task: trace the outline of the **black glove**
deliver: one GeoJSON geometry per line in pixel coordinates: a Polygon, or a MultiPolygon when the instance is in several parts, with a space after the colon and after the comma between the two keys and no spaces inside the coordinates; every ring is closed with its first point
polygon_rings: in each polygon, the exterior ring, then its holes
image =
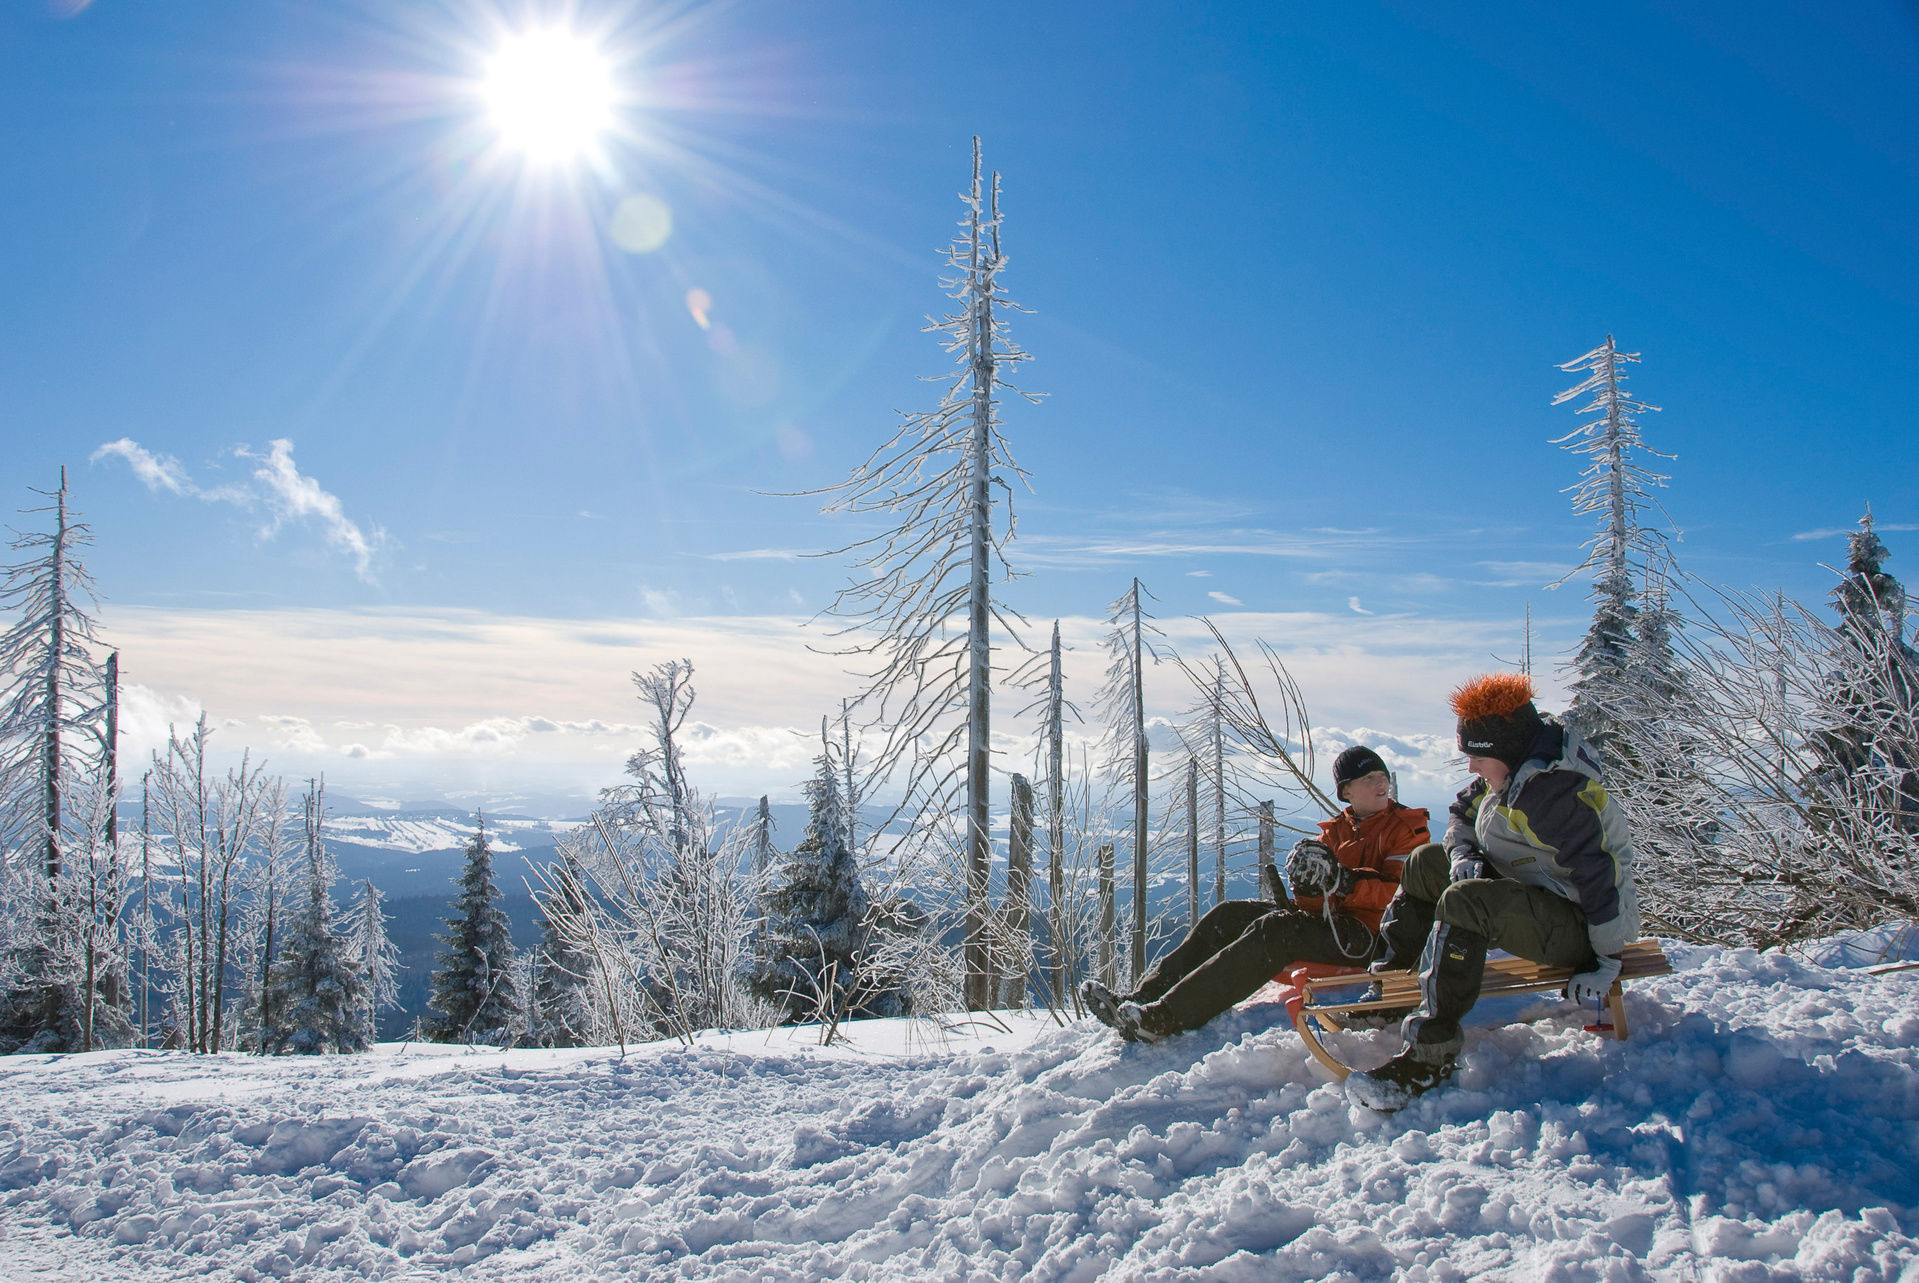
{"type": "Polygon", "coordinates": [[[1295,896],[1326,896],[1343,897],[1350,894],[1357,881],[1352,871],[1339,864],[1325,843],[1309,838],[1296,843],[1288,857],[1287,875],[1295,896]]]}

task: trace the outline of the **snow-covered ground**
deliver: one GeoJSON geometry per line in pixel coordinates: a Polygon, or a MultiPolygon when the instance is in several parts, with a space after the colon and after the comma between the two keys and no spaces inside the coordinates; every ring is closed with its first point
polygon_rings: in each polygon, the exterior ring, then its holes
{"type": "Polygon", "coordinates": [[[1392,1117],[1353,1109],[1308,1059],[1277,1005],[1255,1001],[1200,1031],[1157,1046],[1123,1046],[1104,1028],[1022,1016],[942,1034],[923,1022],[862,1022],[845,1045],[818,1048],[811,1029],[708,1035],[693,1049],[657,1043],[629,1052],[480,1052],[386,1045],[370,1056],[279,1060],[140,1052],[0,1059],[0,1280],[325,1279],[1041,1279],[1919,1279],[1919,972],[1876,975],[1775,956],[1674,946],[1679,973],[1632,988],[1633,1041],[1600,1041],[1560,1004],[1535,1002],[1536,1023],[1470,1030],[1459,1081],[1392,1117]]]}

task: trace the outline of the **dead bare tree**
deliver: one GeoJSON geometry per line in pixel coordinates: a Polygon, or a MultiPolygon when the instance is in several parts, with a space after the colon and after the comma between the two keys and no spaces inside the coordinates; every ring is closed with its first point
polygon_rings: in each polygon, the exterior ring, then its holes
{"type": "Polygon", "coordinates": [[[1006,260],[1000,244],[999,175],[984,183],[977,137],[961,229],[947,256],[953,275],[944,283],[957,309],[928,328],[941,333],[959,365],[936,409],[907,415],[896,433],[830,493],[825,512],[882,516],[889,528],[834,553],[851,556],[856,578],[828,608],[844,625],[833,634],[843,653],[866,665],[856,706],[885,739],[869,768],[869,795],[891,779],[903,790],[899,814],[910,816],[914,841],[937,847],[940,818],[957,811],[964,816],[965,1002],[976,1010],[991,1001],[988,948],[990,729],[993,626],[1010,631],[1019,620],[992,595],[994,571],[1011,576],[1005,549],[1015,535],[1008,478],[1026,479],[1001,434],[998,412],[1007,370],[1028,357],[1007,334],[1004,313],[1014,309],[999,284],[1006,260]],[[1005,526],[994,521],[993,486],[1007,494],[1005,526]]]}

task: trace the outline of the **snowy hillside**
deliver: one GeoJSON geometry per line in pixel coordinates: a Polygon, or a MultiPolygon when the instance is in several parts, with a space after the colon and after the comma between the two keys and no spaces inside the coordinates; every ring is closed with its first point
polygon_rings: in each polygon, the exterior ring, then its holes
{"type": "Polygon", "coordinates": [[[1459,1082],[1388,1118],[1353,1109],[1310,1063],[1277,1006],[1256,1001],[1203,1030],[1158,1046],[1123,1046],[1104,1028],[1026,1017],[942,1035],[909,1021],[856,1024],[851,1047],[817,1048],[808,1030],[709,1035],[693,1050],[658,1043],[630,1052],[473,1052],[389,1045],[368,1056],[291,1062],[130,1052],[0,1061],[0,1280],[473,1278],[1076,1279],[1914,1279],[1919,1269],[1919,972],[1876,976],[1774,956],[1674,947],[1679,973],[1635,986],[1631,1043],[1596,1040],[1558,1003],[1533,1025],[1470,1029],[1459,1082]]]}

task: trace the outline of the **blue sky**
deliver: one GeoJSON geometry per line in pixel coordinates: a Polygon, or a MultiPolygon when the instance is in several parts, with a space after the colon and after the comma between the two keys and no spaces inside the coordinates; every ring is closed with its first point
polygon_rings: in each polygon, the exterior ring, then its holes
{"type": "MultiPolygon", "coordinates": [[[[1148,6],[815,4],[495,6],[41,0],[0,16],[0,292],[0,434],[15,507],[65,466],[98,538],[90,560],[147,734],[201,706],[292,772],[324,768],[349,789],[598,788],[634,745],[627,671],[684,652],[701,668],[709,786],[740,793],[788,787],[804,769],[803,728],[851,688],[793,627],[831,597],[838,564],[797,558],[858,533],[782,492],[830,484],[936,392],[946,361],[921,319],[944,304],[937,283],[975,133],[1004,179],[1008,285],[1039,405],[1010,404],[1006,431],[1035,491],[1021,496],[1012,601],[1038,621],[1065,616],[1089,699],[1099,612],[1139,574],[1182,644],[1202,611],[1281,646],[1328,729],[1405,736],[1413,791],[1443,795],[1444,685],[1517,650],[1530,603],[1546,660],[1570,648],[1586,614],[1581,585],[1545,592],[1590,532],[1563,493],[1579,464],[1549,443],[1579,421],[1550,398],[1578,380],[1553,368],[1617,334],[1668,466],[1681,565],[1711,582],[1818,597],[1868,501],[1906,578],[1919,578],[1908,389],[1919,324],[1919,16],[1901,4],[1552,8],[1524,5],[1148,6]],[[473,91],[488,51],[533,14],[603,39],[628,98],[603,164],[533,176],[494,147],[473,91]],[[670,210],[671,235],[642,254],[616,243],[614,213],[631,196],[670,210]]],[[[1152,701],[1167,712],[1185,700],[1170,674],[1152,701]]]]}

